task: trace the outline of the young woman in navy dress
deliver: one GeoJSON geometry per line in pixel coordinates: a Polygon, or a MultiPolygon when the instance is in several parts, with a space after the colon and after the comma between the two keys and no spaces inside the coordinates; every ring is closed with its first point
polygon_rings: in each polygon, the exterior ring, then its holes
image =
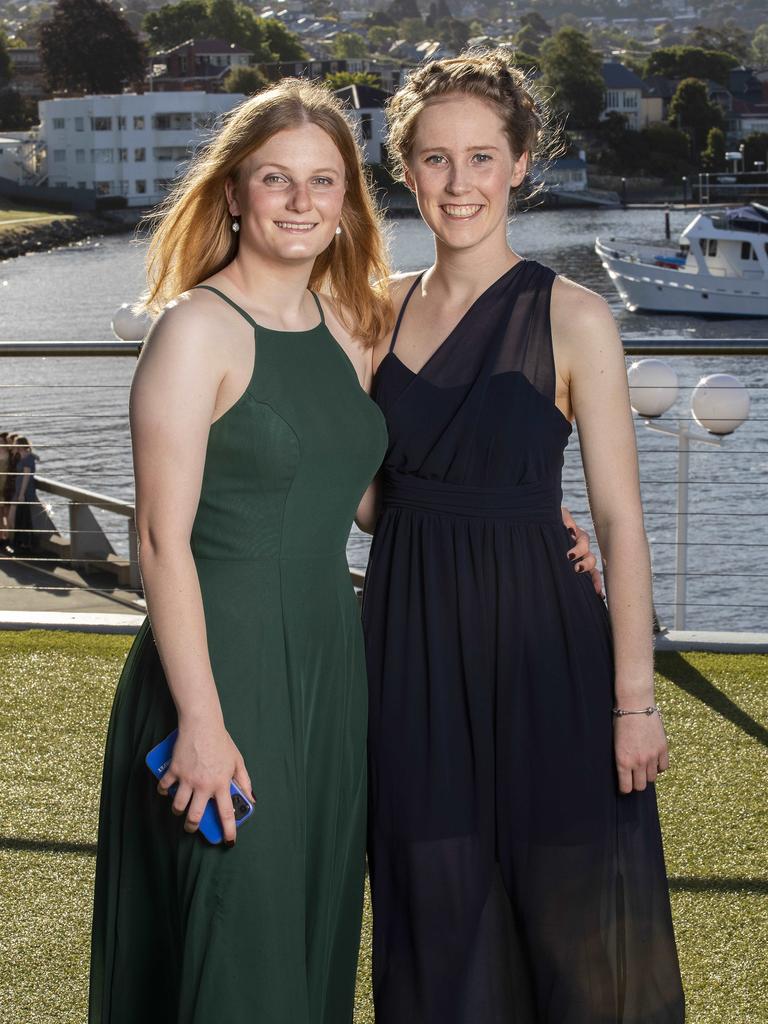
{"type": "Polygon", "coordinates": [[[544,138],[544,116],[520,72],[498,53],[434,62],[417,70],[389,105],[389,148],[435,237],[435,262],[428,270],[392,280],[398,325],[374,352],[374,396],[387,418],[390,448],[361,520],[375,530],[364,600],[369,686],[369,854],[374,912],[374,990],[377,1024],[679,1024],[685,1017],[653,782],[668,766],[667,744],[653,689],[651,581],[624,354],[612,315],[602,298],[510,248],[507,239],[508,201],[521,189],[544,138]],[[563,453],[575,419],[605,576],[607,608],[587,572],[575,573],[567,557],[573,541],[561,514],[563,453]]]}

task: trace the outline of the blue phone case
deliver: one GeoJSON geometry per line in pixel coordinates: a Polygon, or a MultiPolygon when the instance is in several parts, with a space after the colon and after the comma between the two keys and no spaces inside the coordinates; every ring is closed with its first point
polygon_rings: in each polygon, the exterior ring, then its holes
{"type": "MultiPolygon", "coordinates": [[[[145,762],[154,776],[159,780],[165,774],[171,762],[173,750],[178,733],[177,728],[146,755],[145,762]]],[[[199,824],[199,832],[212,844],[220,844],[224,838],[220,819],[215,802],[212,798],[208,803],[199,824]]],[[[253,813],[253,805],[232,780],[230,787],[230,793],[239,800],[232,799],[235,811],[236,827],[240,827],[253,813]]],[[[169,794],[174,794],[178,787],[175,783],[169,790],[169,794]]]]}

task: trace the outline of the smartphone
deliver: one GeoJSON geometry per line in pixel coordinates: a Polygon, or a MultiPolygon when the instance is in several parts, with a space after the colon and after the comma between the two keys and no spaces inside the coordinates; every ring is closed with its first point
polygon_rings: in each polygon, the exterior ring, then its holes
{"type": "MultiPolygon", "coordinates": [[[[161,779],[171,763],[173,750],[178,734],[177,728],[146,755],[145,762],[152,773],[157,779],[161,779]]],[[[210,798],[199,824],[198,829],[208,842],[215,845],[223,841],[223,831],[215,800],[210,798]]],[[[253,806],[233,780],[230,785],[230,789],[236,825],[239,828],[253,813],[253,806]]],[[[169,788],[169,794],[174,795],[179,785],[175,784],[169,788]]]]}

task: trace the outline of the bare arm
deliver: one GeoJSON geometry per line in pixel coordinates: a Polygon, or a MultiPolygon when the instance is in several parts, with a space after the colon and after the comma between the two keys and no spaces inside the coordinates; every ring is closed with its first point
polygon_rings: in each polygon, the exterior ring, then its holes
{"type": "Polygon", "coordinates": [[[172,809],[181,814],[189,803],[186,828],[194,831],[210,797],[216,798],[227,841],[235,840],[235,829],[229,790],[230,779],[234,777],[248,795],[252,792],[242,759],[226,730],[208,652],[202,597],[190,546],[190,536],[200,494],[208,434],[224,372],[221,347],[210,344],[210,332],[204,316],[196,315],[190,304],[181,303],[165,312],[153,327],[138,364],[131,391],[130,412],[136,484],[136,514],[140,564],[151,624],[169,688],[178,712],[179,734],[171,764],[159,787],[161,794],[178,782],[172,809]]]}
{"type": "MultiPolygon", "coordinates": [[[[597,295],[568,282],[557,281],[553,295],[553,336],[562,339],[569,375],[570,397],[578,428],[590,506],[602,556],[614,648],[616,702],[619,707],[635,710],[654,705],[651,578],[649,550],[643,523],[636,444],[628,391],[624,352],[613,317],[606,303],[597,295]]],[[[666,738],[658,715],[617,718],[616,753],[620,788],[624,792],[645,787],[667,763],[666,738]]]]}

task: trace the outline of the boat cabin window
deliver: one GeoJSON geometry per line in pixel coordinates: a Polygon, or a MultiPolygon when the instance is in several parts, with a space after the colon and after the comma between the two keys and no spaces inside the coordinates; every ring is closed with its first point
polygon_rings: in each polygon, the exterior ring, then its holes
{"type": "Polygon", "coordinates": [[[717,255],[717,239],[707,239],[707,248],[706,252],[707,256],[713,257],[717,255]]]}
{"type": "Polygon", "coordinates": [[[741,260],[757,260],[757,254],[750,242],[741,242],[741,260]]]}

